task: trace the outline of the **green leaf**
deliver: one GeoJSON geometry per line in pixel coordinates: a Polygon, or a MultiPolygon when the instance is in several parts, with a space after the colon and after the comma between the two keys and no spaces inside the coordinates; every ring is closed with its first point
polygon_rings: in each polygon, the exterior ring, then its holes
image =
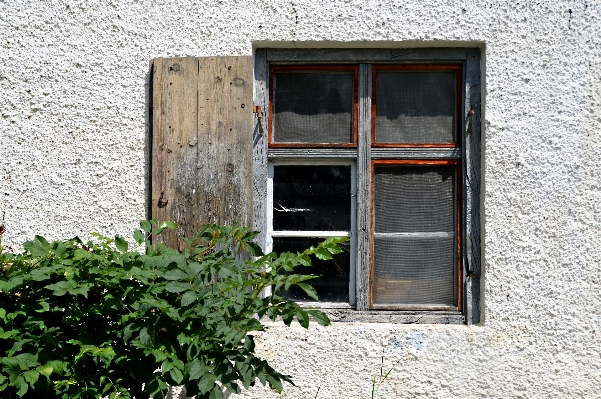
{"type": "Polygon", "coordinates": [[[299,263],[304,266],[311,266],[312,264],[309,255],[305,254],[301,254],[298,258],[299,263]]]}
{"type": "Polygon", "coordinates": [[[167,359],[163,361],[161,365],[161,372],[164,373],[168,372],[173,368],[174,364],[168,360],[167,359]]]}
{"type": "Polygon", "coordinates": [[[307,310],[307,313],[313,317],[319,324],[323,326],[327,326],[331,323],[328,317],[324,312],[317,310],[307,310]]]}
{"type": "Polygon", "coordinates": [[[151,232],[152,228],[150,221],[145,220],[141,220],[140,223],[140,227],[144,232],[149,233],[151,232]]]}
{"type": "Polygon", "coordinates": [[[40,366],[39,366],[35,369],[41,374],[49,378],[53,371],[53,366],[48,363],[45,364],[40,366]]]}
{"type": "Polygon", "coordinates": [[[332,254],[338,254],[342,252],[343,251],[338,245],[334,244],[327,244],[325,243],[321,246],[325,248],[332,254]]]}
{"type": "Polygon", "coordinates": [[[298,286],[310,297],[317,301],[319,300],[318,297],[317,293],[314,288],[310,285],[306,283],[298,283],[298,286]]]}
{"type": "Polygon", "coordinates": [[[183,375],[181,371],[177,368],[173,368],[169,371],[171,378],[177,383],[175,384],[179,384],[181,383],[183,379],[183,375]]]}
{"type": "Polygon", "coordinates": [[[309,318],[308,314],[304,310],[300,309],[296,312],[297,319],[299,323],[302,327],[307,328],[309,327],[309,318]]]}
{"type": "Polygon", "coordinates": [[[6,317],[6,312],[4,308],[0,308],[0,317],[5,323],[7,322],[6,317]]]}
{"type": "Polygon", "coordinates": [[[22,339],[20,340],[15,342],[12,347],[11,350],[11,351],[13,354],[18,352],[22,350],[23,346],[27,343],[32,341],[32,339],[22,339]]]}
{"type": "Polygon", "coordinates": [[[169,221],[162,221],[158,226],[158,230],[162,231],[163,230],[166,228],[170,229],[174,229],[178,227],[177,223],[169,221]]]}
{"type": "Polygon", "coordinates": [[[50,249],[48,242],[42,237],[36,235],[34,241],[25,242],[22,247],[27,251],[29,251],[33,257],[42,257],[46,255],[50,249]]]}
{"type": "Polygon", "coordinates": [[[260,246],[253,242],[248,242],[246,243],[247,247],[247,251],[253,256],[263,256],[264,254],[260,246]]]}
{"type": "Polygon", "coordinates": [[[325,248],[319,247],[315,249],[315,255],[318,259],[323,260],[331,260],[332,258],[332,256],[325,248]]]}
{"type": "Polygon", "coordinates": [[[131,337],[133,333],[133,332],[137,331],[140,327],[134,323],[130,323],[124,328],[123,332],[123,336],[124,342],[128,342],[131,337]]]}
{"type": "Polygon", "coordinates": [[[17,389],[18,387],[18,391],[16,392],[19,397],[22,397],[27,391],[29,387],[25,380],[23,376],[19,376],[13,383],[13,384],[17,389]]]}
{"type": "Polygon", "coordinates": [[[140,342],[144,345],[148,346],[152,346],[153,340],[151,334],[148,333],[147,327],[143,327],[140,331],[139,338],[140,342]]]}
{"type": "Polygon", "coordinates": [[[204,374],[203,374],[198,383],[198,387],[201,394],[204,394],[212,390],[215,385],[217,378],[214,374],[206,373],[204,374]]]}
{"type": "Polygon", "coordinates": [[[133,234],[133,236],[135,240],[139,245],[143,243],[145,239],[145,237],[144,233],[140,230],[135,230],[133,234]]]}
{"type": "Polygon", "coordinates": [[[182,296],[181,301],[181,305],[182,307],[187,306],[194,303],[198,299],[196,293],[193,291],[186,291],[182,296]]]}
{"type": "Polygon", "coordinates": [[[37,367],[38,363],[37,355],[36,355],[29,353],[23,353],[14,357],[19,363],[22,370],[25,370],[32,367],[37,367]]]}
{"type": "Polygon", "coordinates": [[[127,252],[128,250],[128,242],[123,238],[119,236],[116,236],[115,239],[115,244],[118,250],[122,252],[127,252]]]}
{"type": "Polygon", "coordinates": [[[4,357],[1,361],[3,371],[9,375],[11,382],[15,380],[19,375],[21,371],[20,363],[17,359],[13,358],[4,357]]]}
{"type": "Polygon", "coordinates": [[[188,374],[190,380],[200,379],[203,373],[205,373],[208,369],[206,365],[199,360],[198,359],[194,359],[191,363],[188,374]]]}
{"type": "Polygon", "coordinates": [[[189,290],[192,286],[188,283],[185,283],[173,281],[171,282],[170,282],[165,286],[165,290],[169,292],[176,293],[177,293],[189,290]]]}
{"type": "Polygon", "coordinates": [[[32,370],[28,370],[30,371],[26,371],[23,375],[25,380],[31,385],[35,384],[37,381],[39,377],[40,373],[38,371],[32,370]]]}
{"type": "Polygon", "coordinates": [[[267,373],[266,378],[269,383],[269,385],[279,393],[281,393],[283,388],[282,384],[279,378],[273,378],[275,377],[267,373]]]}
{"type": "Polygon", "coordinates": [[[220,386],[216,385],[215,385],[213,389],[210,393],[209,395],[209,399],[222,399],[224,398],[222,390],[220,386]]]}
{"type": "Polygon", "coordinates": [[[169,270],[162,276],[167,280],[176,280],[185,279],[188,277],[186,273],[181,270],[175,269],[173,270],[169,270]]]}

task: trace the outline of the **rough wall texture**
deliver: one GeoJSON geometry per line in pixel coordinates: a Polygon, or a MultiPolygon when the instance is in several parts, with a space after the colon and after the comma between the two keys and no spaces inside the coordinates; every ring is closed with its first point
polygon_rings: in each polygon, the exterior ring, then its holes
{"type": "MultiPolygon", "coordinates": [[[[456,0],[238,1],[156,1],[58,0],[43,2],[4,0],[0,4],[0,213],[5,212],[8,243],[17,244],[39,232],[51,238],[85,234],[92,230],[126,235],[146,213],[148,157],[148,60],[160,56],[250,55],[255,46],[322,47],[444,46],[479,45],[484,49],[484,243],[484,292],[485,320],[482,326],[447,326],[351,324],[306,330],[275,325],[258,337],[260,351],[281,371],[294,375],[298,387],[286,389],[284,398],[319,398],[369,398],[372,377],[379,372],[382,353],[385,368],[402,359],[378,392],[378,397],[496,398],[565,397],[601,397],[601,310],[601,239],[601,16],[600,1],[565,1],[456,0]]],[[[246,398],[279,397],[265,390],[257,389],[241,395],[246,398]]]]}

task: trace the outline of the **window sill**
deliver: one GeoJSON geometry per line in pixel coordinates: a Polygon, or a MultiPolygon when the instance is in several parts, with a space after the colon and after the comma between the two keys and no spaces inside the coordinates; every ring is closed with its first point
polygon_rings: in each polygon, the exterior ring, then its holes
{"type": "Polygon", "coordinates": [[[366,311],[358,311],[351,309],[332,309],[322,308],[321,310],[328,315],[332,323],[380,323],[403,324],[465,324],[464,316],[458,311],[380,311],[376,310],[366,311]]]}

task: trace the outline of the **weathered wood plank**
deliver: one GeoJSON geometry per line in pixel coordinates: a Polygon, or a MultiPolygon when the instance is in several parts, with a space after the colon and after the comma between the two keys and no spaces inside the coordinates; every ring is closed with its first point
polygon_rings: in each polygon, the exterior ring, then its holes
{"type": "Polygon", "coordinates": [[[153,106],[152,217],[176,221],[179,226],[175,232],[166,232],[158,239],[182,249],[184,243],[178,238],[192,236],[203,223],[252,225],[252,57],[208,57],[203,58],[184,58],[158,59],[154,61],[153,92],[153,106]]]}
{"type": "Polygon", "coordinates": [[[289,49],[269,48],[267,51],[267,61],[272,63],[289,64],[308,62],[315,63],[372,63],[401,62],[409,61],[413,62],[452,61],[462,61],[466,59],[466,48],[425,48],[417,49],[411,48],[391,49],[335,49],[331,48],[317,49],[289,49]]]}
{"type": "Polygon", "coordinates": [[[480,296],[481,262],[480,196],[481,168],[481,133],[480,129],[481,101],[480,49],[469,49],[467,59],[465,63],[465,120],[464,147],[465,151],[464,166],[465,181],[464,188],[464,211],[465,215],[464,238],[464,266],[465,311],[467,324],[478,324],[481,319],[480,296]],[[473,104],[474,112],[469,112],[473,104]]]}
{"type": "Polygon", "coordinates": [[[254,104],[261,108],[261,114],[255,114],[254,120],[253,141],[253,174],[254,218],[253,229],[261,233],[256,237],[256,241],[264,250],[266,243],[267,219],[266,220],[267,211],[266,207],[268,171],[267,148],[267,140],[269,93],[269,71],[266,59],[266,49],[259,49],[255,52],[254,83],[254,104]]]}
{"type": "Polygon", "coordinates": [[[372,73],[370,64],[359,64],[359,121],[357,171],[357,227],[356,286],[356,309],[362,311],[369,309],[370,277],[370,248],[371,226],[370,200],[371,150],[371,97],[372,85],[371,79],[372,73]]]}

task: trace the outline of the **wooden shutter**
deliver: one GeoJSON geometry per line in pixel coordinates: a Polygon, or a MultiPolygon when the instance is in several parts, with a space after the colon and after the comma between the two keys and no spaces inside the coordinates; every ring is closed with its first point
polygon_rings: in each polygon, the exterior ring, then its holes
{"type": "Polygon", "coordinates": [[[170,220],[179,223],[177,230],[162,234],[161,240],[168,244],[183,249],[183,243],[180,237],[191,237],[203,224],[210,223],[230,225],[236,223],[249,227],[253,221],[252,181],[253,157],[252,56],[237,57],[161,58],[153,60],[151,66],[151,85],[152,111],[150,116],[152,136],[151,183],[151,216],[160,220],[170,220]]]}

